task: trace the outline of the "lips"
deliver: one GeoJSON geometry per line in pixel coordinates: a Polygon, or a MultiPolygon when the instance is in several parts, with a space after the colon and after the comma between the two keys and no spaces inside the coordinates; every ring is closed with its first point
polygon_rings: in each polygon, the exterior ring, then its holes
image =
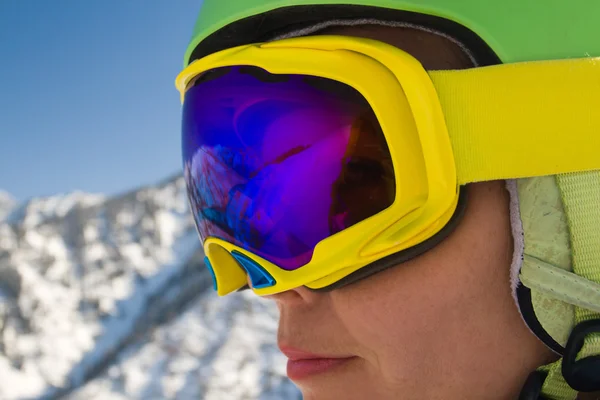
{"type": "Polygon", "coordinates": [[[309,377],[329,372],[351,361],[357,357],[353,356],[340,356],[317,354],[311,353],[285,346],[281,346],[280,349],[285,356],[288,357],[287,370],[287,374],[290,379],[294,381],[299,381],[309,377]]]}

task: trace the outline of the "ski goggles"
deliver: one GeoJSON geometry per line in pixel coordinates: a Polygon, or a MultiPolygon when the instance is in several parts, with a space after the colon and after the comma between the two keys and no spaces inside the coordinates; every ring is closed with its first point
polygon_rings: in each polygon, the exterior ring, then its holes
{"type": "Polygon", "coordinates": [[[241,46],[216,53],[191,63],[175,80],[183,102],[182,151],[189,201],[217,292],[222,296],[249,286],[257,295],[268,295],[303,286],[316,290],[329,290],[363,278],[431,248],[450,232],[462,209],[461,186],[473,182],[530,177],[600,169],[600,115],[600,60],[588,59],[520,63],[456,71],[426,71],[416,59],[398,48],[373,40],[336,36],[315,36],[241,46]]]}

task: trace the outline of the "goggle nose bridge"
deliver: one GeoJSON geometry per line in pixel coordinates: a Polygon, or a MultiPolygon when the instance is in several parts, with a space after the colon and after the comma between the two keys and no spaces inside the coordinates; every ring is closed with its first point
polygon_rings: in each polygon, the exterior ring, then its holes
{"type": "Polygon", "coordinates": [[[251,287],[259,289],[275,286],[277,282],[269,272],[257,262],[239,251],[234,250],[230,251],[221,245],[214,243],[207,245],[205,260],[205,264],[212,276],[214,289],[219,291],[233,292],[246,285],[247,281],[247,277],[250,277],[251,287]]]}

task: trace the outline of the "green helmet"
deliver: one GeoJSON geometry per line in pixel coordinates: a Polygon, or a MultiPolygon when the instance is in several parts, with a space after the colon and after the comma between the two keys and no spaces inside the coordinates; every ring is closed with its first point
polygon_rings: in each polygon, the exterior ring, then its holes
{"type": "MultiPolygon", "coordinates": [[[[600,0],[510,0],[498,1],[476,0],[346,0],[339,2],[328,0],[204,0],[183,62],[186,66],[193,61],[222,50],[240,45],[271,40],[285,34],[332,21],[372,20],[381,22],[413,24],[440,32],[455,39],[468,48],[480,66],[506,63],[600,56],[600,0]]],[[[600,173],[596,172],[563,176],[531,178],[508,182],[507,186],[511,195],[511,215],[515,240],[515,254],[512,269],[513,290],[516,301],[527,325],[546,345],[565,359],[545,367],[533,375],[526,386],[543,385],[543,392],[548,398],[566,400],[575,398],[577,391],[600,390],[600,283],[600,206],[600,173]],[[586,365],[573,366],[582,358],[586,365]]]]}
{"type": "Polygon", "coordinates": [[[263,40],[274,36],[279,32],[334,19],[372,18],[382,20],[412,22],[435,28],[461,41],[482,58],[490,60],[490,50],[502,63],[593,56],[600,56],[600,25],[597,20],[600,13],[600,2],[593,0],[506,0],[502,1],[466,0],[347,0],[341,2],[324,0],[204,0],[185,57],[185,66],[192,60],[229,47],[263,40]]]}

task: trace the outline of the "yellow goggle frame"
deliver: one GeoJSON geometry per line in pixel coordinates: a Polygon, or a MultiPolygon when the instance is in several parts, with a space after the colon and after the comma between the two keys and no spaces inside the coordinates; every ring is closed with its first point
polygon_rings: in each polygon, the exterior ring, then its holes
{"type": "Polygon", "coordinates": [[[358,90],[370,104],[379,121],[392,157],[396,182],[396,198],[391,206],[378,214],[319,242],[309,263],[294,271],[288,271],[240,247],[214,237],[204,240],[204,250],[214,272],[218,294],[222,296],[245,287],[248,273],[233,256],[232,251],[242,254],[273,278],[275,283],[268,287],[252,288],[257,295],[268,295],[304,286],[314,289],[324,288],[373,262],[419,244],[435,235],[448,223],[457,206],[459,185],[473,182],[538,176],[600,169],[600,61],[594,58],[513,64],[456,71],[426,71],[414,57],[396,47],[374,40],[336,36],[314,36],[238,47],[222,51],[193,62],[178,76],[176,83],[183,103],[189,83],[204,72],[221,67],[245,65],[259,67],[273,74],[300,74],[326,78],[341,82],[358,90]]]}

